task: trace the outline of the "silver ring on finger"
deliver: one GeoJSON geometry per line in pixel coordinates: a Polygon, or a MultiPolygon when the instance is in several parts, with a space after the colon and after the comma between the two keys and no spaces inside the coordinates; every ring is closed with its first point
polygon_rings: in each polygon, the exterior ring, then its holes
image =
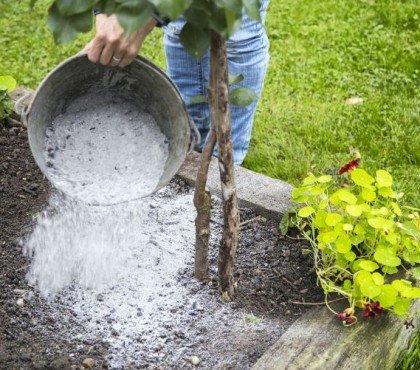
{"type": "Polygon", "coordinates": [[[114,56],[113,55],[112,60],[118,63],[120,62],[122,58],[118,58],[114,56]]]}

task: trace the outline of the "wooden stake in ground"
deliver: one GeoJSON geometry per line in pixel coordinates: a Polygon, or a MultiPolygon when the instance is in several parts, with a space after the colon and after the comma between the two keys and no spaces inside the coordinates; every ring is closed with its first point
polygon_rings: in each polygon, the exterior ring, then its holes
{"type": "Polygon", "coordinates": [[[210,232],[211,202],[211,196],[209,191],[206,187],[209,167],[214,147],[217,139],[215,130],[211,130],[205,146],[201,155],[200,162],[200,166],[198,170],[195,189],[194,202],[197,212],[197,216],[195,220],[196,231],[195,252],[195,275],[198,280],[208,280],[208,252],[210,232]]]}
{"type": "Polygon", "coordinates": [[[219,288],[224,299],[231,300],[234,294],[233,267],[237,247],[239,223],[239,216],[237,204],[237,194],[234,174],[232,140],[231,139],[230,110],[228,98],[228,78],[226,44],[225,40],[217,33],[211,30],[210,61],[210,80],[209,91],[211,99],[210,102],[210,109],[212,125],[217,134],[218,152],[218,158],[220,174],[223,205],[223,211],[224,223],[222,240],[219,247],[218,264],[218,268],[219,288]]]}

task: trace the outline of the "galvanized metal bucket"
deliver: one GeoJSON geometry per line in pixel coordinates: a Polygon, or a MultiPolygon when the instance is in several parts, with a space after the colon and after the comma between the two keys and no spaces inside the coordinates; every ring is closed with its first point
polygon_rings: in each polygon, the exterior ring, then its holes
{"type": "Polygon", "coordinates": [[[154,118],[161,131],[166,137],[169,143],[169,153],[162,173],[153,192],[165,186],[174,176],[184,161],[187,154],[200,139],[198,131],[189,116],[179,91],[166,74],[153,64],[142,57],[138,57],[128,66],[124,68],[113,68],[91,63],[84,54],[69,58],[59,65],[45,78],[36,91],[25,115],[27,120],[29,141],[33,155],[40,169],[55,186],[61,190],[59,184],[49,175],[45,153],[45,136],[48,125],[76,98],[88,92],[111,89],[130,96],[154,118]]]}

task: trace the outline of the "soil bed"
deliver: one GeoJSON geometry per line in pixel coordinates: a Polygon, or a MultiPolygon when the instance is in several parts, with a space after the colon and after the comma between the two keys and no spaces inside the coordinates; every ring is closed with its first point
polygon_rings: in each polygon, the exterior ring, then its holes
{"type": "MultiPolygon", "coordinates": [[[[112,291],[112,287],[96,291],[81,288],[75,285],[65,289],[50,302],[42,298],[35,288],[29,286],[26,277],[30,262],[23,254],[18,241],[31,232],[37,215],[46,205],[51,192],[47,183],[33,161],[28,145],[25,129],[2,129],[0,140],[0,214],[2,228],[0,238],[0,369],[55,369],[78,368],[84,359],[93,358],[96,368],[130,369],[141,368],[194,368],[190,356],[197,356],[200,360],[198,367],[206,369],[249,369],[295,320],[312,307],[291,302],[320,302],[324,298],[316,285],[311,259],[300,252],[306,246],[300,241],[278,235],[276,223],[260,218],[251,210],[241,209],[241,221],[256,219],[242,226],[236,264],[237,298],[230,304],[221,301],[217,293],[215,265],[221,225],[220,202],[214,199],[211,248],[212,283],[199,283],[193,279],[193,254],[192,249],[172,283],[167,282],[168,297],[179,297],[172,302],[164,296],[156,298],[155,309],[144,320],[132,292],[133,307],[139,314],[132,315],[117,311],[123,302],[115,302],[119,292],[112,291]],[[137,322],[141,323],[137,332],[128,332],[137,322]]],[[[192,189],[175,179],[165,190],[154,197],[156,203],[161,199],[192,199],[192,189]]],[[[161,234],[175,234],[183,232],[169,222],[161,234]]],[[[191,224],[194,216],[177,211],[174,203],[173,220],[188,217],[191,224]]],[[[189,247],[193,246],[194,240],[189,240],[189,247]]]]}

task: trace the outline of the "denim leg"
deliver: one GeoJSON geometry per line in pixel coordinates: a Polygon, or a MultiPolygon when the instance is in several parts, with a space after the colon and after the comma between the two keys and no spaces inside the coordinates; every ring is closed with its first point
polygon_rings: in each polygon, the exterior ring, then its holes
{"type": "Polygon", "coordinates": [[[164,41],[167,63],[167,74],[175,83],[180,91],[188,110],[190,116],[193,120],[200,132],[202,140],[197,149],[201,150],[209,133],[210,127],[210,116],[208,103],[202,103],[190,104],[190,98],[195,96],[202,95],[207,96],[208,77],[209,65],[209,57],[208,52],[199,62],[194,58],[184,49],[179,40],[178,35],[165,32],[164,41]]]}
{"type": "MultiPolygon", "coordinates": [[[[239,108],[231,104],[231,114],[232,136],[235,164],[241,164],[249,147],[255,111],[262,88],[269,60],[269,42],[263,25],[256,22],[244,15],[242,27],[227,42],[228,70],[230,74],[241,74],[245,77],[241,83],[231,88],[246,87],[256,92],[257,100],[247,107],[239,108]]],[[[190,115],[199,129],[202,135],[201,149],[205,142],[210,128],[210,116],[208,103],[190,104],[190,98],[199,95],[207,95],[209,71],[209,53],[207,52],[201,60],[197,61],[186,52],[179,40],[179,34],[186,21],[182,18],[170,23],[165,29],[165,35],[164,42],[167,60],[167,73],[180,90],[190,115]]],[[[261,17],[265,18],[268,0],[262,0],[261,17]]]]}

